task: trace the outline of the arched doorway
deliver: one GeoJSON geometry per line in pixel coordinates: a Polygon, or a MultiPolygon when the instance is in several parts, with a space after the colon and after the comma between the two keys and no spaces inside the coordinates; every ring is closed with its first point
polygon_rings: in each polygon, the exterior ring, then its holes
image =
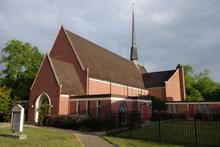
{"type": "MultiPolygon", "coordinates": [[[[51,101],[49,96],[47,95],[49,94],[43,93],[39,95],[36,100],[35,105],[35,121],[37,124],[39,117],[39,110],[42,105],[49,105],[50,109],[52,105],[51,106],[51,101]]],[[[49,112],[50,114],[50,110],[49,108],[49,112]]]]}
{"type": "Polygon", "coordinates": [[[120,126],[122,126],[126,125],[126,123],[127,117],[126,119],[127,115],[127,112],[126,114],[127,110],[127,107],[125,102],[122,102],[119,107],[119,122],[120,126]]]}

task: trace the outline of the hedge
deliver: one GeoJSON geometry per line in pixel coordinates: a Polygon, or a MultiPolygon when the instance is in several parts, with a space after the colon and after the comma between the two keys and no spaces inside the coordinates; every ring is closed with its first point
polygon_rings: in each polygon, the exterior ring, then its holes
{"type": "Polygon", "coordinates": [[[53,115],[45,117],[43,124],[46,126],[56,127],[58,128],[71,129],[78,130],[84,128],[85,128],[96,131],[99,130],[104,130],[106,128],[107,120],[106,120],[102,118],[98,118],[82,115],[60,115],[58,116],[53,115]]]}

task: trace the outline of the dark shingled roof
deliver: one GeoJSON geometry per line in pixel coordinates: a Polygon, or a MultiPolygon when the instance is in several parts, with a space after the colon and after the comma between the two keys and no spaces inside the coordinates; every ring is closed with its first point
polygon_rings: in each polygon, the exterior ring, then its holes
{"type": "Polygon", "coordinates": [[[73,76],[77,74],[73,65],[67,62],[62,61],[55,59],[51,57],[50,58],[51,60],[56,74],[62,86],[62,90],[61,93],[64,94],[77,94],[82,95],[80,94],[85,94],[84,88],[83,87],[78,76],[73,76]]]}
{"type": "Polygon", "coordinates": [[[176,70],[169,70],[171,71],[166,71],[154,72],[143,74],[144,81],[145,85],[146,88],[157,87],[164,87],[165,85],[165,81],[169,80],[170,77],[174,74],[176,70]]]}
{"type": "Polygon", "coordinates": [[[133,62],[122,57],[87,40],[73,33],[66,30],[68,36],[73,46],[73,47],[77,54],[84,68],[88,68],[89,70],[89,76],[91,77],[109,81],[135,87],[144,88],[144,83],[142,75],[143,69],[142,67],[140,71],[140,69],[136,67],[136,66],[133,62]]]}

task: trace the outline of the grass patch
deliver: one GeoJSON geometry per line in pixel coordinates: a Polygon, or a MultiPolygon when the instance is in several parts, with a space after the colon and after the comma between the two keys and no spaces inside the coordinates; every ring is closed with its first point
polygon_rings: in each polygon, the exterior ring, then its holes
{"type": "Polygon", "coordinates": [[[43,146],[52,147],[80,147],[81,145],[77,140],[72,132],[67,132],[55,129],[44,128],[40,128],[24,127],[24,134],[27,135],[27,139],[25,140],[19,140],[11,138],[6,137],[7,135],[11,133],[10,128],[0,128],[0,146],[3,147],[45,147],[43,146]]]}
{"type": "Polygon", "coordinates": [[[179,147],[174,145],[168,144],[164,144],[148,141],[133,139],[129,139],[114,137],[107,136],[103,136],[104,139],[113,144],[117,146],[118,147],[179,147]]]}
{"type": "MultiPolygon", "coordinates": [[[[196,137],[199,145],[205,145],[218,146],[220,143],[220,122],[208,122],[196,121],[196,134],[197,136],[195,136],[195,128],[194,123],[193,121],[183,120],[171,120],[167,121],[162,121],[160,125],[161,137],[161,142],[169,143],[174,144],[191,145],[196,144],[196,137]]],[[[140,127],[142,128],[132,129],[131,133],[130,131],[125,131],[118,133],[111,134],[112,136],[119,137],[130,137],[130,132],[131,134],[131,138],[146,140],[158,141],[160,140],[159,131],[159,126],[158,122],[152,122],[153,123],[140,127]]]]}

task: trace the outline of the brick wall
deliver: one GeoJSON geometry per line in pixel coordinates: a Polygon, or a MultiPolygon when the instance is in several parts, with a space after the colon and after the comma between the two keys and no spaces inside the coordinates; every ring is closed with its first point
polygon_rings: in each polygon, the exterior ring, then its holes
{"type": "Polygon", "coordinates": [[[53,107],[51,111],[52,114],[58,114],[59,112],[59,103],[60,87],[57,83],[51,67],[49,61],[47,57],[43,59],[44,60],[40,70],[31,89],[30,90],[29,102],[28,113],[28,120],[30,121],[34,121],[35,109],[32,105],[34,106],[35,104],[35,102],[38,96],[45,92],[46,93],[47,93],[51,100],[51,105],[52,103],[53,107]]]}

